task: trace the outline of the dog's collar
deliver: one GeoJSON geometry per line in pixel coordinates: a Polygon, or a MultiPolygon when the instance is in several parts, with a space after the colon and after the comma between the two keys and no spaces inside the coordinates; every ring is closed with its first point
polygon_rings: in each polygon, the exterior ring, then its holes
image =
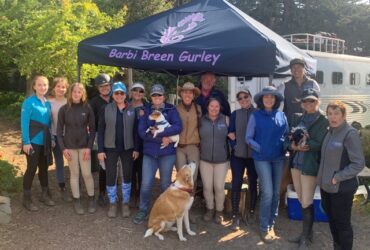
{"type": "Polygon", "coordinates": [[[193,189],[183,187],[179,186],[174,183],[173,182],[171,186],[175,187],[180,190],[183,191],[187,192],[188,193],[192,196],[193,194],[193,189]]]}

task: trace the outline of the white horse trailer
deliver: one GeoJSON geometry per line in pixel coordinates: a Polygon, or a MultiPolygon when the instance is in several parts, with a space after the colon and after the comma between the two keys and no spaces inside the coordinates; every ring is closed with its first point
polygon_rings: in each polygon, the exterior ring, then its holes
{"type": "MultiPolygon", "coordinates": [[[[348,112],[347,119],[350,122],[357,121],[363,126],[370,125],[370,57],[362,57],[343,54],[344,50],[344,41],[339,39],[319,35],[301,34],[292,34],[285,37],[294,44],[303,49],[317,60],[317,71],[315,77],[320,86],[321,109],[325,110],[329,101],[336,100],[340,100],[346,104],[348,112]]],[[[235,95],[238,89],[243,85],[248,87],[253,95],[269,84],[269,78],[258,78],[246,79],[242,77],[228,77],[229,97],[232,110],[238,108],[238,104],[235,95]]],[[[291,78],[283,79],[272,79],[272,85],[278,86],[291,78]]]]}

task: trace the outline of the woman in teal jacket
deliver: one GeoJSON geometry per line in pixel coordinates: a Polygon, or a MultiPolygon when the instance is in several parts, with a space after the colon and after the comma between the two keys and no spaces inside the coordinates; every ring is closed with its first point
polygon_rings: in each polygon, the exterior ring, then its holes
{"type": "Polygon", "coordinates": [[[328,122],[324,115],[320,112],[319,107],[320,104],[317,90],[310,88],[303,91],[301,98],[301,103],[304,113],[302,114],[294,114],[292,121],[292,129],[299,131],[302,136],[301,140],[297,142],[300,136],[293,135],[290,137],[296,137],[297,139],[290,138],[290,139],[286,144],[292,153],[291,160],[291,170],[294,187],[301,205],[301,209],[303,218],[303,225],[301,234],[297,237],[290,239],[291,242],[299,243],[300,248],[309,246],[312,240],[313,235],[312,230],[314,218],[314,211],[313,200],[316,187],[316,177],[318,172],[320,160],[320,151],[323,140],[327,132],[328,122]]]}
{"type": "Polygon", "coordinates": [[[42,194],[40,201],[49,206],[54,206],[55,204],[51,198],[48,188],[48,166],[52,164],[52,151],[50,127],[51,127],[51,107],[49,102],[45,96],[49,87],[49,80],[44,76],[35,76],[32,81],[32,87],[34,94],[25,99],[22,105],[21,116],[21,124],[23,151],[26,155],[27,165],[23,180],[23,187],[24,193],[23,206],[30,211],[38,211],[38,207],[33,202],[31,198],[31,192],[32,182],[37,169],[39,169],[38,173],[40,184],[42,188],[42,194]]]}

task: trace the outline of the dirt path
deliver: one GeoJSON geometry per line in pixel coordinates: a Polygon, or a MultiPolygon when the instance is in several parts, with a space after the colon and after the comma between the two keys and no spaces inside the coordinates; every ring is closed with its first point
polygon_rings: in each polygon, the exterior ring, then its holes
{"type": "MultiPolygon", "coordinates": [[[[296,245],[287,242],[287,238],[298,233],[301,227],[301,222],[288,220],[286,209],[281,209],[277,224],[277,234],[282,237],[270,245],[263,244],[259,239],[257,232],[257,225],[243,225],[241,230],[234,232],[230,229],[229,220],[222,225],[217,225],[213,223],[206,223],[201,220],[203,209],[197,208],[193,213],[197,219],[197,223],[191,226],[192,230],[197,232],[197,236],[184,235],[189,241],[180,243],[175,232],[164,233],[165,241],[160,241],[154,236],[143,240],[146,225],[133,225],[132,218],[126,219],[119,218],[109,219],[106,215],[106,208],[99,208],[95,214],[79,216],[74,213],[71,204],[63,203],[56,190],[55,171],[51,166],[49,178],[50,183],[57,205],[53,207],[40,206],[40,211],[32,214],[21,207],[21,193],[12,199],[12,223],[0,226],[0,249],[128,249],[256,249],[296,249],[296,245]]],[[[4,157],[24,171],[25,167],[25,156],[18,155],[20,144],[20,134],[17,127],[4,121],[0,121],[0,150],[4,157]]],[[[355,235],[354,249],[368,249],[370,242],[370,217],[360,213],[357,208],[353,210],[353,223],[355,235]]],[[[332,249],[329,228],[327,223],[315,223],[314,243],[312,249],[332,249]]],[[[37,195],[40,191],[37,176],[34,180],[33,193],[37,195]]],[[[97,190],[97,182],[95,184],[97,190]]]]}

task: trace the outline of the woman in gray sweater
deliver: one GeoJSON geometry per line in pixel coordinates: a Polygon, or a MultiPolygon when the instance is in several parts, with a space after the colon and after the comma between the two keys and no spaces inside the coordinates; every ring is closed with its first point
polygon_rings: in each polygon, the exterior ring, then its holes
{"type": "Polygon", "coordinates": [[[353,232],[351,224],[351,211],[353,198],[358,186],[357,174],[364,168],[365,162],[361,142],[357,131],[346,122],[346,106],[340,101],[329,102],[326,111],[330,127],[322,145],[320,167],[317,178],[318,184],[321,189],[322,206],[329,218],[329,224],[333,240],[334,249],[352,249],[353,241],[353,232]]]}
{"type": "Polygon", "coordinates": [[[207,105],[208,113],[201,118],[199,131],[200,137],[200,172],[203,183],[203,192],[206,203],[207,211],[203,217],[204,221],[210,221],[215,215],[215,222],[221,225],[223,218],[223,213],[225,196],[224,189],[225,179],[228,167],[229,167],[229,153],[227,141],[228,129],[228,117],[220,113],[221,104],[219,100],[214,98],[210,98],[207,105]]]}

